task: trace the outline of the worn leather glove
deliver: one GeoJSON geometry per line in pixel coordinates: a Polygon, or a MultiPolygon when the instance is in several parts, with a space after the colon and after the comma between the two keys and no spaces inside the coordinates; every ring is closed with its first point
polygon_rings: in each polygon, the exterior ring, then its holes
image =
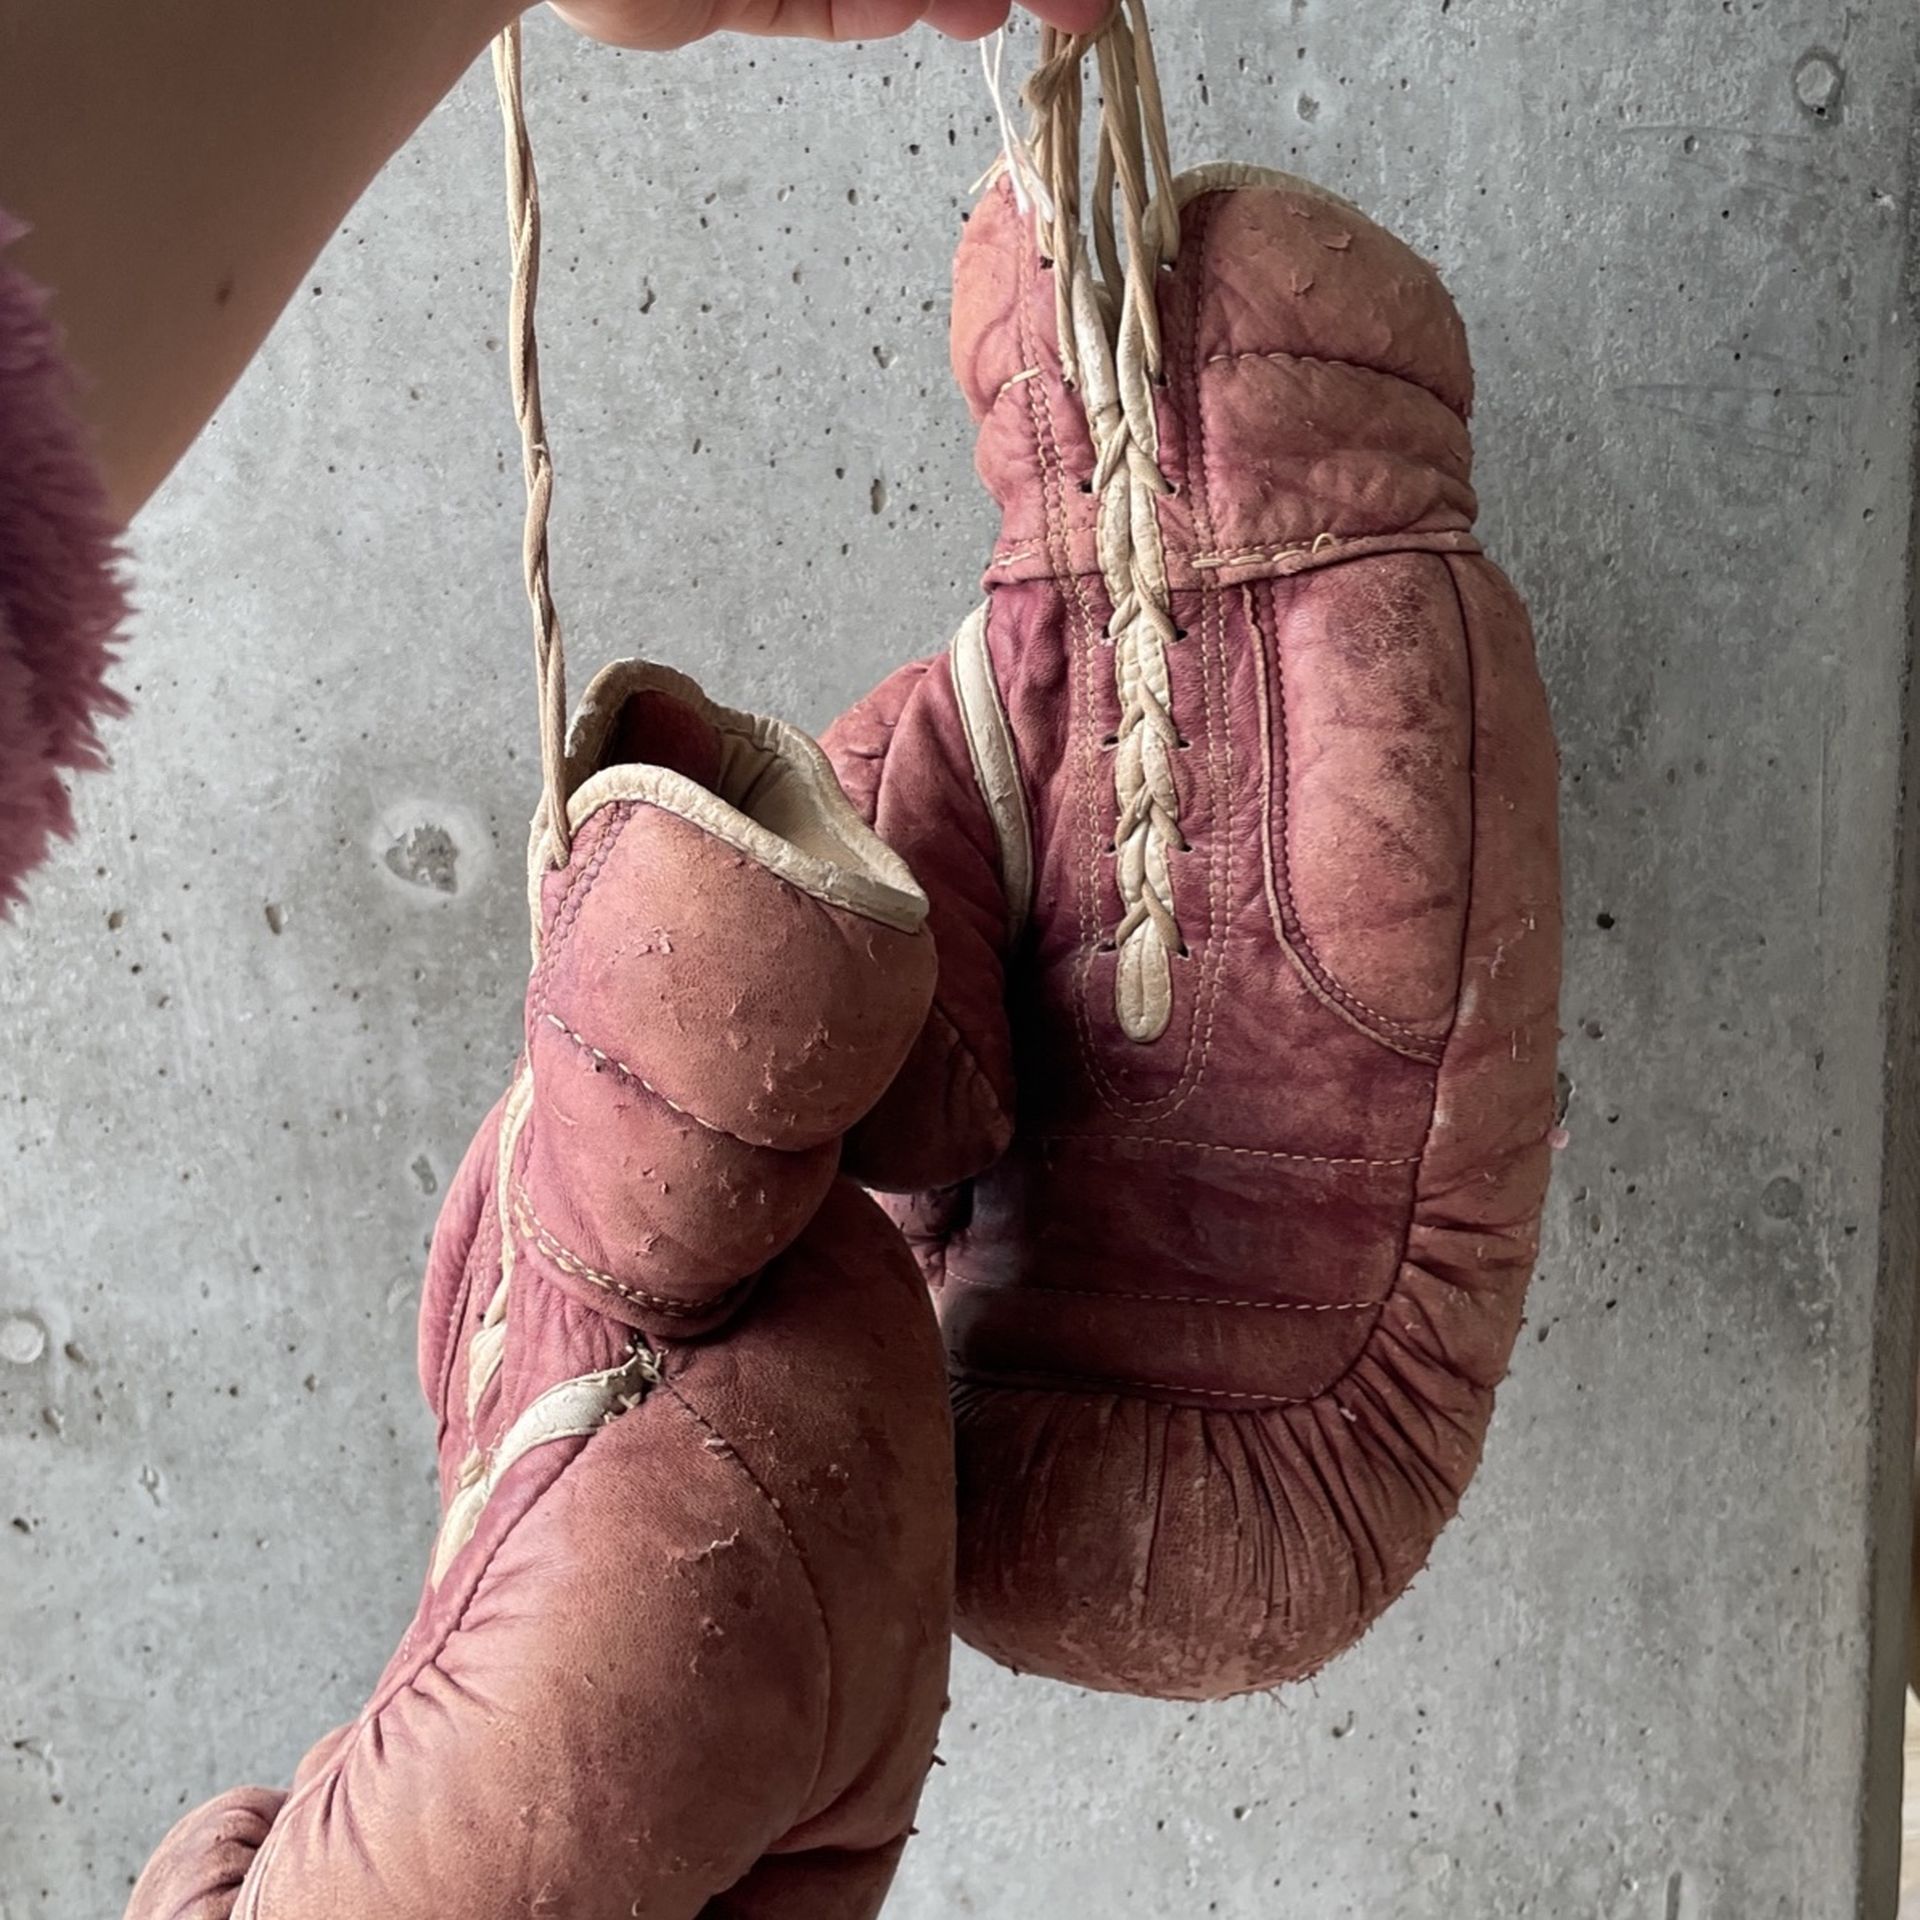
{"type": "Polygon", "coordinates": [[[934,972],[923,901],[902,863],[862,827],[803,735],[713,707],[679,675],[623,665],[596,681],[575,724],[568,770],[572,850],[556,867],[542,822],[531,858],[537,938],[522,1066],[450,1188],[431,1255],[421,1314],[421,1382],[438,1417],[443,1519],[418,1614],[363,1713],[310,1754],[289,1797],[246,1788],[176,1826],[135,1890],[133,1920],[523,1920],[523,1916],[848,1920],[877,1911],[907,1835],[944,1703],[952,1565],[951,1435],[937,1330],[914,1264],[880,1210],[838,1172],[841,1136],[886,1086],[924,1020],[934,972]]]}
{"type": "Polygon", "coordinates": [[[1224,166],[1180,179],[1178,261],[1157,276],[1165,370],[1142,402],[1158,445],[1126,444],[1117,406],[1092,438],[1084,393],[1063,381],[1052,270],[1003,182],[973,212],[956,266],[952,360],[980,427],[978,465],[1005,518],[982,606],[943,656],[902,669],[837,724],[825,741],[849,793],[927,888],[941,971],[933,1014],[904,1072],[849,1145],[848,1169],[888,1191],[936,1289],[954,1382],[960,1465],[959,1622],[964,1637],[1007,1664],[1096,1687],[1183,1697],[1221,1696],[1305,1675],[1352,1642],[1419,1571],[1475,1467],[1534,1261],[1554,1113],[1559,926],[1554,745],[1523,608],[1471,534],[1468,355],[1456,310],[1429,266],[1351,207],[1289,177],[1224,166]]]}

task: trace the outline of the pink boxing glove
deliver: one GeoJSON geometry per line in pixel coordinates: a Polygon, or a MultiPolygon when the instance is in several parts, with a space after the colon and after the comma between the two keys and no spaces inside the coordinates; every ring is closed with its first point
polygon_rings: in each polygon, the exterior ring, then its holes
{"type": "Polygon", "coordinates": [[[143,1920],[228,1920],[246,1875],[288,1795],[268,1788],[242,1787],[231,1790],[185,1815],[165,1836],[140,1877],[128,1911],[143,1920]]]}
{"type": "Polygon", "coordinates": [[[901,670],[834,726],[826,743],[850,795],[927,888],[942,971],[932,1015],[906,1069],[848,1146],[848,1170],[886,1191],[936,1290],[954,1385],[960,1468],[959,1625],[964,1638],[1009,1665],[1096,1687],[1183,1698],[1227,1695],[1306,1675],[1352,1642],[1419,1571],[1475,1468],[1534,1262],[1554,1118],[1559,922],[1554,745],[1524,609],[1472,536],[1468,358],[1458,314],[1429,266],[1354,209],[1289,176],[1223,166],[1177,181],[1178,261],[1156,276],[1162,377],[1119,355],[1121,401],[1063,379],[1053,272],[1003,181],[973,213],[956,264],[952,362],[980,427],[978,465],[1004,516],[983,605],[944,655],[901,670]]]}
{"type": "Polygon", "coordinates": [[[915,1266],[886,1217],[838,1169],[841,1136],[888,1084],[925,1019],[934,971],[923,900],[904,866],[854,816],[815,745],[789,729],[715,708],[680,676],[627,664],[600,676],[576,719],[568,764],[572,850],[560,863],[540,823],[531,859],[537,936],[522,1067],[449,1188],[420,1311],[422,1382],[440,1423],[441,1525],[418,1615],[361,1715],[310,1754],[288,1799],[251,1790],[217,1801],[176,1828],[133,1893],[128,1920],[501,1920],[545,1912],[578,1920],[854,1920],[877,1911],[908,1833],[943,1706],[949,1642],[953,1511],[950,1425],[937,1329],[915,1266]]]}

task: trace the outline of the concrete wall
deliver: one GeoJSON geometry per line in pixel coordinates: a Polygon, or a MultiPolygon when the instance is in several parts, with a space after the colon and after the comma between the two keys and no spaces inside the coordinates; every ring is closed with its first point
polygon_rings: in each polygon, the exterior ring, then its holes
{"type": "MultiPolygon", "coordinates": [[[[1426,1578],[1359,1651],[1308,1688],[1207,1710],[1088,1698],[961,1659],[945,1751],[892,1911],[908,1919],[1109,1914],[1327,1920],[1738,1920],[1889,1912],[1891,1826],[1867,1846],[1867,1739],[1888,1740],[1899,1566],[1867,1551],[1869,1509],[1900,1503],[1910,1215],[1882,1100],[1912,542],[1914,133],[1920,18],[1908,4],[1224,0],[1162,11],[1178,153],[1295,164],[1363,203],[1445,264],[1477,343],[1487,531],[1534,606],[1565,744],[1573,1118],[1532,1313],[1481,1479],[1426,1578]]],[[[355,213],[234,401],[138,531],[142,613],[111,777],[86,783],[80,836],[0,949],[0,1913],[13,1920],[112,1914],[150,1844],[185,1805],[235,1780],[284,1778],[308,1738],[352,1711],[412,1607],[430,1523],[429,1432],[412,1379],[412,1302],[437,1195],[511,1058],[524,945],[518,850],[535,783],[501,309],[502,250],[491,99],[476,76],[355,213]]],[[[990,533],[942,340],[947,261],[967,187],[993,151],[972,57],[929,40],[847,52],[733,46],[660,62],[605,55],[535,32],[531,100],[549,190],[548,400],[559,452],[558,581],[579,667],[638,648],[691,668],[720,695],[818,723],[897,660],[940,643],[967,604],[990,533]],[[779,589],[742,600],[742,555],[779,589]]]]}

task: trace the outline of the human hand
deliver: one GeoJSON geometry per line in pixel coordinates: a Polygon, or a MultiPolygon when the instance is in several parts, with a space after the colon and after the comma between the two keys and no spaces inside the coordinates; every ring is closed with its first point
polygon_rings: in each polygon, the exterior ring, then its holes
{"type": "MultiPolygon", "coordinates": [[[[588,36],[626,48],[660,51],[680,47],[719,32],[841,41],[890,37],[921,23],[957,39],[978,39],[1006,23],[1011,11],[1010,0],[552,0],[560,16],[588,36]]],[[[1110,11],[1111,0],[1026,0],[1027,11],[1067,32],[1091,31],[1110,11]]]]}

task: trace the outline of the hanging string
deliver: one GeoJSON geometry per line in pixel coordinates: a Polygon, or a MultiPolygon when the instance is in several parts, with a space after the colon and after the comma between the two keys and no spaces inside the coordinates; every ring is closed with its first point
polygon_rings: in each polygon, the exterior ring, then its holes
{"type": "Polygon", "coordinates": [[[1089,33],[1071,35],[1043,26],[1038,57],[1024,92],[1035,119],[1030,148],[1046,190],[1038,224],[1039,244],[1056,271],[1059,332],[1069,380],[1078,386],[1072,308],[1075,281],[1086,269],[1082,228],[1082,67],[1089,52],[1101,70],[1101,96],[1091,213],[1098,305],[1112,330],[1122,301],[1131,302],[1147,350],[1149,372],[1158,375],[1160,344],[1153,275],[1175,258],[1178,222],[1172,208],[1170,150],[1153,46],[1143,0],[1119,0],[1103,25],[1089,33]],[[1115,187],[1121,202],[1121,228],[1115,228],[1115,187]],[[1117,243],[1122,236],[1128,245],[1124,264],[1117,243]]]}
{"type": "MultiPolygon", "coordinates": [[[[1117,648],[1129,739],[1141,726],[1161,748],[1178,740],[1164,705],[1164,644],[1174,636],[1149,498],[1164,493],[1150,399],[1134,372],[1158,379],[1163,364],[1154,277],[1173,257],[1177,231],[1164,112],[1143,0],[1119,0],[1104,26],[1088,35],[1043,28],[1038,63],[1025,91],[1036,120],[1031,145],[1020,143],[1002,115],[1008,165],[1021,199],[1031,198],[1043,249],[1054,265],[1059,339],[1064,376],[1079,388],[1091,373],[1096,391],[1085,394],[1099,454],[1094,486],[1102,495],[1102,562],[1117,610],[1108,635],[1117,648]],[[1102,96],[1092,204],[1094,270],[1082,233],[1082,64],[1091,51],[1100,65],[1102,96]],[[1090,303],[1100,323],[1092,328],[1080,303],[1090,303]],[[1140,626],[1151,650],[1142,658],[1140,626]]],[[[563,863],[570,844],[565,785],[566,681],[563,637],[551,593],[548,534],[554,478],[542,411],[536,318],[541,236],[538,180],[524,113],[520,25],[516,19],[493,42],[493,64],[503,123],[511,260],[510,373],[526,490],[522,570],[533,619],[544,820],[551,856],[563,863]]],[[[1181,951],[1162,858],[1140,857],[1142,833],[1163,849],[1184,844],[1173,811],[1171,774],[1151,752],[1144,764],[1122,776],[1122,852],[1123,893],[1129,896],[1118,945],[1150,929],[1165,950],[1181,951]]]]}
{"type": "Polygon", "coordinates": [[[524,113],[521,66],[521,29],[517,20],[500,32],[491,50],[503,124],[511,271],[509,346],[512,397],[521,441],[526,500],[523,542],[523,577],[533,619],[544,822],[554,864],[563,864],[571,847],[565,784],[566,685],[564,643],[550,588],[548,530],[554,479],[542,408],[536,318],[541,242],[538,181],[524,113]]]}
{"type": "Polygon", "coordinates": [[[977,195],[998,170],[1005,169],[1019,212],[1024,218],[1037,209],[1042,219],[1052,219],[1052,201],[1027,141],[1015,125],[1006,100],[1002,77],[1007,30],[1001,28],[980,43],[983,74],[1001,133],[1002,157],[972,188],[977,195]]]}

